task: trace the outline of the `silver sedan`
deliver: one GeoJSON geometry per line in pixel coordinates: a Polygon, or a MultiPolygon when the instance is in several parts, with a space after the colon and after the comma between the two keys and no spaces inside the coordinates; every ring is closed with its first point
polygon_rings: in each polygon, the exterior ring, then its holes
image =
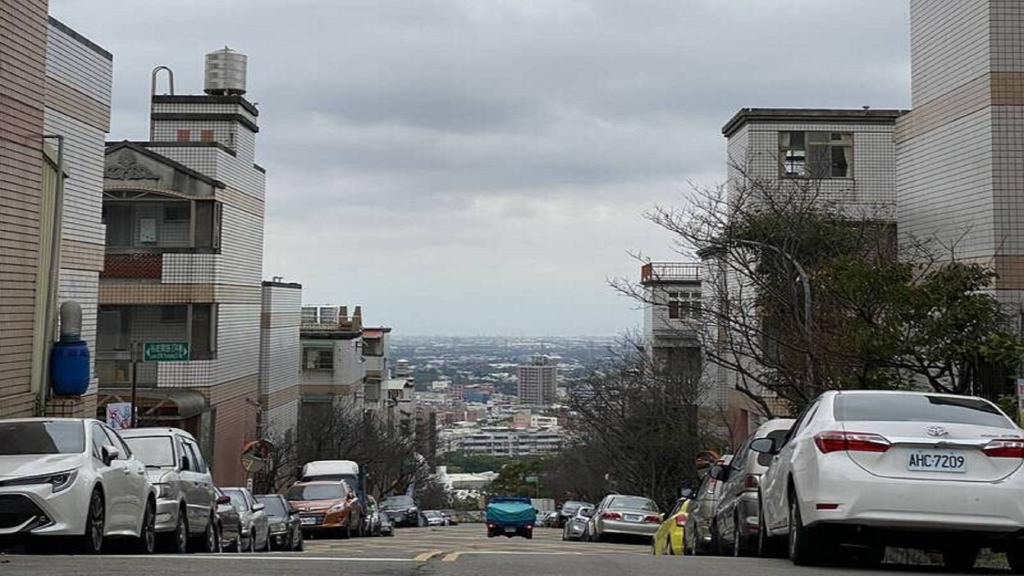
{"type": "Polygon", "coordinates": [[[602,541],[610,535],[637,536],[650,538],[656,533],[663,518],[656,504],[648,498],[639,496],[615,495],[609,495],[604,498],[595,511],[588,528],[589,539],[593,541],[602,541]]]}
{"type": "Polygon", "coordinates": [[[594,512],[594,506],[581,506],[576,510],[575,514],[566,521],[563,527],[563,531],[562,540],[581,540],[586,533],[587,524],[594,512]]]}

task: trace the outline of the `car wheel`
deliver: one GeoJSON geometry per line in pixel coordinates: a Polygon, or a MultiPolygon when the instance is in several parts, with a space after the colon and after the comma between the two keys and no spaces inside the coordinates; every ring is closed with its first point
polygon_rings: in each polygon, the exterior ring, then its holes
{"type": "Polygon", "coordinates": [[[710,529],[711,541],[708,547],[708,553],[711,555],[719,555],[722,553],[721,546],[721,541],[719,534],[717,519],[713,519],[712,524],[710,529]]]}
{"type": "Polygon", "coordinates": [[[788,544],[789,558],[796,566],[813,566],[818,564],[822,555],[821,543],[812,529],[807,528],[803,525],[799,507],[798,499],[795,492],[791,492],[789,499],[789,527],[788,544]]]}
{"type": "Polygon", "coordinates": [[[979,548],[967,545],[948,549],[942,551],[943,564],[947,571],[951,571],[961,573],[969,572],[974,568],[979,552],[979,548]]]}
{"type": "Polygon", "coordinates": [[[139,554],[150,554],[154,552],[156,542],[155,523],[155,503],[149,501],[146,506],[139,535],[136,544],[136,549],[139,554]]]}
{"type": "Polygon", "coordinates": [[[174,530],[172,532],[161,534],[160,543],[160,547],[162,551],[170,553],[183,553],[187,552],[188,534],[187,518],[184,510],[180,510],[174,530]]]}
{"type": "Polygon", "coordinates": [[[741,557],[749,555],[749,546],[746,541],[747,540],[743,535],[743,525],[739,514],[737,513],[734,519],[733,549],[732,552],[734,557],[741,557]]]}
{"type": "Polygon", "coordinates": [[[1009,548],[1005,550],[1006,558],[1012,572],[1016,574],[1024,574],[1024,549],[1018,543],[1018,546],[1013,548],[1009,548]]]}
{"type": "Polygon", "coordinates": [[[261,550],[263,552],[271,552],[271,540],[269,528],[266,530],[264,544],[261,550]]]}
{"type": "Polygon", "coordinates": [[[104,540],[105,526],[105,509],[103,496],[99,489],[95,489],[91,494],[84,532],[81,538],[80,548],[83,554],[98,554],[102,552],[104,540]]]}
{"type": "Polygon", "coordinates": [[[768,558],[785,557],[779,544],[776,538],[773,537],[768,533],[763,506],[759,506],[758,525],[757,554],[759,557],[768,558]]]}
{"type": "MultiPolygon", "coordinates": [[[[254,536],[253,531],[254,530],[250,529],[249,536],[242,540],[242,545],[240,551],[245,552],[250,552],[254,551],[254,536]]],[[[240,539],[242,538],[240,535],[240,539]]]]}
{"type": "Polygon", "coordinates": [[[215,520],[211,517],[207,523],[206,527],[202,536],[195,543],[194,549],[198,549],[206,553],[215,553],[220,551],[220,537],[215,520]]]}
{"type": "Polygon", "coordinates": [[[694,555],[693,549],[691,543],[691,535],[692,531],[684,526],[683,541],[683,555],[685,556],[694,555]]]}

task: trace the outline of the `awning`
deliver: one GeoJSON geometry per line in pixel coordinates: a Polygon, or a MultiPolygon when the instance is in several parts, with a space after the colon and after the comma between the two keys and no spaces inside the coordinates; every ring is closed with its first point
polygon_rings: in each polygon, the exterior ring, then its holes
{"type": "MultiPolygon", "coordinates": [[[[199,415],[208,410],[209,402],[203,394],[194,390],[169,388],[137,388],[137,399],[140,417],[152,419],[159,419],[163,417],[178,419],[184,419],[199,415]]],[[[116,402],[131,402],[131,391],[127,388],[100,388],[98,406],[102,407],[109,403],[116,402]]]]}

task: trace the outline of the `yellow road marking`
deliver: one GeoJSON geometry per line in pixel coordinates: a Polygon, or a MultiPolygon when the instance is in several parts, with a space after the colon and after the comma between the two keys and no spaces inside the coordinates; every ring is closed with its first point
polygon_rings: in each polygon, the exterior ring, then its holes
{"type": "Polygon", "coordinates": [[[447,554],[443,557],[442,562],[453,562],[458,560],[462,553],[460,552],[455,552],[447,554]]]}
{"type": "Polygon", "coordinates": [[[420,562],[424,562],[428,561],[435,556],[441,554],[444,550],[431,550],[420,554],[414,557],[414,560],[420,562]]]}

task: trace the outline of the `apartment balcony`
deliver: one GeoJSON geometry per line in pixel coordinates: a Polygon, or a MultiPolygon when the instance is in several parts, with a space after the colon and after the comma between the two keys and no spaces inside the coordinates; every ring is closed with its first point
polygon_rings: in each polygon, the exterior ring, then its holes
{"type": "Polygon", "coordinates": [[[650,262],[641,267],[641,283],[645,285],[656,283],[701,283],[701,265],[697,263],[650,262]]]}

